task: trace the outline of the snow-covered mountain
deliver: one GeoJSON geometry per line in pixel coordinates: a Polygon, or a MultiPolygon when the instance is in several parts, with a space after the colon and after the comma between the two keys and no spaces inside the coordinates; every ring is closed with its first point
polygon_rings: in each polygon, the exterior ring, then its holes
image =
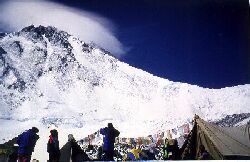
{"type": "Polygon", "coordinates": [[[101,127],[106,126],[108,122],[112,122],[117,129],[121,131],[121,136],[144,136],[155,132],[159,130],[164,130],[175,127],[193,119],[194,113],[209,121],[215,121],[223,118],[229,115],[235,114],[250,113],[250,85],[243,85],[220,89],[209,89],[183,83],[178,83],[154,76],[142,70],[132,67],[125,63],[121,62],[104,50],[90,44],[85,43],[77,38],[63,31],[58,30],[54,27],[40,27],[29,26],[16,33],[0,34],[0,128],[1,142],[14,137],[32,126],[37,126],[40,130],[41,139],[37,147],[44,147],[43,154],[36,152],[34,156],[41,158],[46,155],[46,143],[49,131],[51,125],[58,127],[62,139],[61,146],[65,140],[68,133],[72,133],[80,138],[97,130],[101,127]]]}

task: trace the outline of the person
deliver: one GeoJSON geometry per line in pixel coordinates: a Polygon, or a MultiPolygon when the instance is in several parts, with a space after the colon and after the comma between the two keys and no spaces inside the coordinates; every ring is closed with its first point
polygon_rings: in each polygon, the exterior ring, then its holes
{"type": "Polygon", "coordinates": [[[184,150],[181,157],[183,161],[184,160],[192,160],[190,156],[190,149],[188,145],[184,150]]]}
{"type": "Polygon", "coordinates": [[[59,162],[60,156],[60,151],[59,147],[58,134],[57,130],[54,129],[50,131],[51,135],[50,133],[49,139],[47,145],[47,151],[49,154],[49,162],[59,162]]]}
{"type": "Polygon", "coordinates": [[[103,154],[102,156],[103,152],[101,145],[99,148],[98,146],[97,153],[97,160],[102,160],[103,158],[103,154]]]}
{"type": "Polygon", "coordinates": [[[32,153],[34,150],[34,148],[39,137],[37,134],[39,131],[39,129],[35,127],[32,127],[32,128],[24,132],[20,135],[18,136],[17,143],[19,145],[18,150],[18,162],[30,162],[32,153]]]}
{"type": "Polygon", "coordinates": [[[90,160],[88,156],[81,148],[77,143],[72,134],[69,134],[68,137],[68,141],[70,142],[71,148],[71,153],[72,151],[71,158],[72,162],[88,161],[90,160]]]}
{"type": "Polygon", "coordinates": [[[198,160],[209,160],[210,159],[210,155],[209,154],[205,149],[204,145],[200,145],[199,148],[199,155],[198,160]]]}
{"type": "Polygon", "coordinates": [[[154,143],[150,143],[152,144],[149,144],[147,148],[145,148],[147,149],[143,151],[147,154],[148,159],[146,160],[156,160],[155,154],[156,156],[159,152],[156,148],[156,144],[154,143]]]}
{"type": "Polygon", "coordinates": [[[103,138],[104,143],[103,146],[104,160],[106,160],[113,161],[114,159],[113,160],[114,154],[114,146],[115,138],[119,136],[120,132],[114,128],[112,123],[108,123],[108,127],[102,128],[100,130],[100,134],[104,135],[104,140],[103,138]]]}
{"type": "Polygon", "coordinates": [[[170,160],[180,160],[181,159],[180,150],[179,148],[177,139],[174,139],[174,141],[172,151],[172,159],[170,160]]]}
{"type": "Polygon", "coordinates": [[[0,162],[4,161],[8,161],[9,158],[12,153],[14,152],[13,149],[10,145],[6,144],[0,144],[0,162]]]}
{"type": "Polygon", "coordinates": [[[176,139],[168,139],[166,138],[164,142],[163,151],[163,159],[166,160],[178,160],[180,159],[180,155],[179,151],[178,142],[176,139]]]}
{"type": "Polygon", "coordinates": [[[153,150],[147,149],[143,149],[145,150],[142,150],[145,155],[144,156],[142,160],[156,160],[155,154],[151,151],[153,150]]]}
{"type": "Polygon", "coordinates": [[[167,148],[168,144],[167,146],[168,142],[168,140],[167,137],[164,141],[164,144],[162,148],[163,156],[163,160],[167,160],[168,156],[167,148]]]}

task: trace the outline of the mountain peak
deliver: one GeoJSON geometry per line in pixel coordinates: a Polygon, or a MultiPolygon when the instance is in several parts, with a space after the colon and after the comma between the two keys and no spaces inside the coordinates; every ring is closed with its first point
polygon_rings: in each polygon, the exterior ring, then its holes
{"type": "Polygon", "coordinates": [[[204,119],[214,121],[233,114],[249,113],[250,97],[250,85],[240,86],[214,90],[215,89],[205,89],[200,87],[187,84],[174,82],[154,76],[142,70],[132,67],[125,63],[121,62],[103,50],[98,48],[94,45],[87,44],[64,31],[61,31],[54,27],[45,27],[41,26],[35,27],[32,25],[16,33],[4,34],[0,41],[0,120],[8,124],[10,123],[16,127],[0,129],[0,133],[4,139],[9,137],[11,132],[15,132],[12,136],[16,135],[23,131],[27,126],[36,126],[41,130],[42,134],[47,131],[49,126],[54,125],[61,129],[74,129],[74,133],[80,132],[89,133],[96,130],[110,122],[117,126],[120,131],[122,136],[142,136],[150,134],[159,130],[166,130],[177,126],[192,120],[195,113],[204,119]]]}
{"type": "MultiPolygon", "coordinates": [[[[53,26],[47,26],[47,27],[40,25],[37,27],[36,28],[33,24],[22,29],[19,33],[27,33],[34,39],[42,39],[43,37],[43,36],[53,43],[59,43],[63,45],[63,46],[67,48],[71,46],[70,45],[68,41],[68,37],[73,36],[68,33],[57,28],[53,26]]],[[[76,39],[77,39],[81,42],[83,47],[84,47],[84,50],[88,51],[92,49],[97,49],[101,50],[103,54],[105,54],[115,57],[114,55],[100,46],[98,45],[94,42],[86,43],[81,40],[80,41],[77,37],[76,39]],[[90,49],[87,49],[88,48],[90,49]]]]}
{"type": "MultiPolygon", "coordinates": [[[[97,65],[92,63],[110,65],[110,67],[114,69],[116,60],[110,56],[103,50],[85,43],[81,41],[77,38],[70,35],[66,31],[61,31],[54,27],[50,26],[47,27],[41,26],[36,27],[32,25],[22,29],[20,32],[15,33],[5,34],[0,41],[0,84],[10,90],[17,90],[22,96],[25,90],[35,86],[39,78],[48,75],[52,73],[56,73],[55,77],[61,90],[62,89],[67,89],[75,78],[89,82],[93,85],[99,85],[98,77],[100,79],[103,72],[99,70],[97,74],[95,70],[97,65]],[[84,71],[79,77],[78,71],[77,70],[84,71]],[[92,74],[96,74],[93,77],[92,74]]],[[[22,103],[24,100],[18,100],[17,103],[22,103]]],[[[16,107],[16,103],[11,105],[16,107]]]]}
{"type": "MultiPolygon", "coordinates": [[[[57,32],[59,33],[63,31],[59,31],[56,27],[50,26],[45,27],[45,26],[40,25],[37,27],[33,26],[35,25],[31,25],[29,26],[28,26],[22,29],[21,32],[34,32],[41,36],[44,35],[47,37],[51,36],[55,33],[57,32]]],[[[65,33],[67,32],[62,32],[65,33]]]]}

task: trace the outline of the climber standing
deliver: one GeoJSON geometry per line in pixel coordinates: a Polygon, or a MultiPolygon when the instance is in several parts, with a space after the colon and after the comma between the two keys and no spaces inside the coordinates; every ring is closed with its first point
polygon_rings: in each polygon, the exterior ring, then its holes
{"type": "Polygon", "coordinates": [[[103,140],[104,142],[103,147],[104,159],[102,160],[108,160],[113,161],[114,159],[113,160],[114,154],[114,148],[115,138],[119,136],[120,132],[114,128],[112,123],[108,123],[108,127],[102,128],[101,127],[100,132],[103,136],[104,134],[104,138],[103,140]]]}
{"type": "Polygon", "coordinates": [[[17,143],[19,145],[18,150],[18,162],[30,162],[32,153],[34,150],[34,148],[39,137],[37,134],[39,132],[38,128],[34,127],[31,128],[33,129],[30,129],[24,132],[20,135],[18,136],[17,143]]]}
{"type": "Polygon", "coordinates": [[[59,162],[60,156],[59,142],[58,138],[58,134],[57,130],[54,129],[50,131],[51,135],[50,133],[49,139],[47,145],[47,151],[49,154],[49,162],[59,162]]]}

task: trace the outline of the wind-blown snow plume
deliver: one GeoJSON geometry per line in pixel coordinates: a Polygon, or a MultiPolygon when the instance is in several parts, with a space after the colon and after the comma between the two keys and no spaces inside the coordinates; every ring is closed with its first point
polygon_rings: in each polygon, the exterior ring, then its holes
{"type": "Polygon", "coordinates": [[[22,1],[8,1],[0,2],[0,23],[8,28],[9,28],[10,32],[21,30],[23,28],[32,24],[37,25],[35,26],[42,25],[47,26],[51,25],[68,32],[80,38],[88,43],[93,42],[99,46],[113,53],[117,58],[121,57],[125,53],[123,45],[119,41],[116,37],[114,31],[114,26],[111,22],[104,18],[94,14],[85,11],[79,10],[72,8],[59,4],[46,1],[29,1],[26,0],[22,1]]]}

